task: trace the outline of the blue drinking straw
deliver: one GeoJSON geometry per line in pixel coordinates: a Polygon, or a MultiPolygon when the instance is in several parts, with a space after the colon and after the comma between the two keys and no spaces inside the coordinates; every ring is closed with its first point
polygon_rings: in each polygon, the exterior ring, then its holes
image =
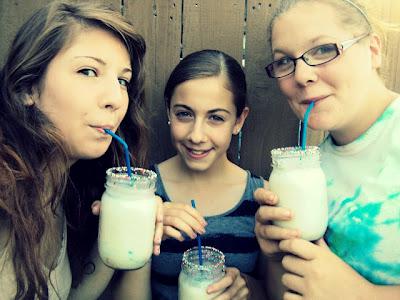
{"type": "Polygon", "coordinates": [[[314,106],[314,102],[311,102],[308,107],[305,113],[303,122],[302,135],[302,142],[301,146],[302,150],[305,150],[306,146],[307,130],[308,124],[308,120],[310,112],[314,106]]]}
{"type": "MultiPolygon", "coordinates": [[[[198,235],[197,234],[198,249],[199,265],[203,265],[202,251],[201,244],[201,237],[198,235]]],[[[195,200],[191,200],[191,204],[193,208],[196,208],[195,200]]]]}
{"type": "Polygon", "coordinates": [[[128,176],[130,177],[132,176],[132,172],[130,162],[128,146],[124,140],[109,129],[103,129],[106,133],[110,135],[114,138],[123,146],[125,157],[127,169],[128,176]]]}

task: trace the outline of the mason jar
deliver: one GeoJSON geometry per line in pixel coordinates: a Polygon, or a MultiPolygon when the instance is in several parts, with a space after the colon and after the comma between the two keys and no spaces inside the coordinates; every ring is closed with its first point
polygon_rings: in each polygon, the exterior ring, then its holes
{"type": "Polygon", "coordinates": [[[273,149],[271,152],[273,169],[269,179],[270,188],[279,198],[278,206],[290,209],[293,215],[291,220],[283,221],[275,221],[274,224],[281,227],[299,230],[301,238],[311,241],[317,240],[323,236],[326,230],[328,221],[327,191],[325,175],[320,166],[320,152],[318,147],[314,146],[309,146],[304,150],[299,147],[292,147],[273,149]]]}
{"type": "Polygon", "coordinates": [[[179,300],[204,300],[213,299],[222,293],[207,294],[206,290],[209,285],[220,280],[225,274],[225,257],[222,252],[215,248],[207,246],[202,246],[202,264],[200,264],[199,259],[198,247],[194,247],[185,251],[182,259],[181,270],[178,281],[179,283],[179,300]]]}
{"type": "Polygon", "coordinates": [[[140,168],[133,168],[131,177],[128,176],[126,167],[115,167],[106,170],[106,189],[102,196],[100,214],[98,244],[100,257],[106,265],[116,269],[135,269],[144,266],[151,256],[153,249],[153,242],[155,227],[156,212],[157,206],[155,196],[155,187],[157,175],[153,171],[140,168]]]}

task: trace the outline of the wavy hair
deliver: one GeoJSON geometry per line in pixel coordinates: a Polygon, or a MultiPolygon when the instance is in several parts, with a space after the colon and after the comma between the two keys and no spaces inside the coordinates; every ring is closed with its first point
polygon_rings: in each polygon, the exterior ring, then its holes
{"type": "Polygon", "coordinates": [[[0,187],[0,220],[4,220],[8,231],[7,248],[11,249],[13,265],[17,282],[16,299],[34,298],[47,299],[49,276],[43,269],[44,257],[41,257],[41,247],[46,229],[50,226],[49,217],[56,215],[56,208],[61,204],[64,208],[69,226],[68,247],[72,265],[78,266],[72,269],[76,280],[84,269],[83,259],[91,247],[97,235],[96,219],[92,220],[90,212],[90,205],[93,200],[99,199],[104,189],[105,170],[109,167],[118,165],[123,157],[122,149],[112,145],[103,156],[97,159],[76,162],[70,169],[68,162],[68,157],[62,137],[50,120],[34,105],[26,105],[27,98],[32,96],[35,89],[39,90],[47,68],[52,59],[82,30],[90,28],[98,28],[110,32],[123,42],[129,52],[133,73],[133,77],[128,87],[129,101],[128,111],[121,124],[118,134],[124,138],[131,150],[133,164],[144,165],[147,146],[147,130],[144,119],[143,83],[144,79],[143,62],[146,47],[143,39],[119,13],[103,5],[80,1],[55,1],[37,11],[19,30],[11,46],[9,54],[0,74],[0,187]],[[89,239],[87,233],[92,230],[89,239]]]}

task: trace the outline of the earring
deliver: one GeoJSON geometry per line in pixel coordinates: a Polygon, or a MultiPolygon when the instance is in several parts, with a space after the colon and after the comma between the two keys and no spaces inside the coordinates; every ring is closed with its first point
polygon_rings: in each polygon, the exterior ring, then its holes
{"type": "Polygon", "coordinates": [[[169,126],[171,123],[169,119],[167,123],[169,126]]]}

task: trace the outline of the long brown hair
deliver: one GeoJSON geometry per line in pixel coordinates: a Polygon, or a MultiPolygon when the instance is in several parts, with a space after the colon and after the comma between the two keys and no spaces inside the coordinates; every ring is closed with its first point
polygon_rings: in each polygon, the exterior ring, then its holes
{"type": "Polygon", "coordinates": [[[128,87],[129,101],[128,112],[121,124],[118,134],[124,138],[132,152],[134,164],[140,165],[144,163],[147,144],[143,110],[143,57],[145,53],[145,41],[119,13],[101,5],[80,1],[59,1],[51,3],[38,11],[21,27],[11,46],[9,54],[0,74],[0,218],[8,223],[9,235],[7,245],[11,250],[17,285],[16,300],[36,297],[46,300],[49,276],[43,270],[43,258],[40,254],[40,248],[45,230],[48,225],[48,207],[55,215],[56,207],[62,204],[65,210],[69,226],[68,249],[72,262],[78,262],[78,271],[83,269],[82,261],[87,251],[92,245],[88,242],[83,246],[79,239],[92,242],[97,234],[97,227],[90,217],[90,205],[93,200],[99,199],[103,190],[105,171],[108,167],[118,165],[123,153],[116,145],[110,147],[104,155],[97,159],[77,162],[69,169],[67,155],[59,132],[44,114],[34,105],[26,105],[27,98],[32,95],[34,89],[39,89],[48,65],[61,49],[66,46],[79,31],[85,28],[100,28],[112,33],[125,44],[130,56],[133,73],[133,77],[128,87]],[[94,229],[90,232],[91,238],[87,239],[86,235],[89,229],[94,229]],[[90,223],[92,227],[85,227],[90,223]]]}

